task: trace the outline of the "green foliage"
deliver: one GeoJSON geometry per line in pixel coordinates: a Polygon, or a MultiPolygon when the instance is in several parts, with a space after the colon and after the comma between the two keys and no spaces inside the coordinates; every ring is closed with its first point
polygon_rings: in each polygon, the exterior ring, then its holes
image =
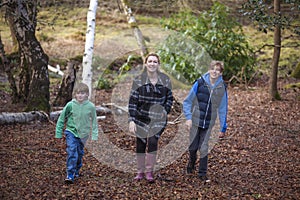
{"type": "Polygon", "coordinates": [[[7,83],[3,81],[3,83],[1,80],[0,85],[0,90],[3,91],[8,92],[6,93],[11,93],[12,91],[12,90],[7,83]]]}
{"type": "Polygon", "coordinates": [[[299,62],[296,67],[292,73],[292,75],[291,76],[295,78],[300,79],[300,62],[299,62]]]}
{"type": "MultiPolygon", "coordinates": [[[[283,15],[282,12],[278,13],[273,12],[273,7],[267,4],[265,1],[261,0],[246,0],[248,1],[243,4],[241,11],[244,15],[249,17],[254,23],[257,27],[259,31],[266,33],[269,31],[273,31],[275,27],[275,26],[280,25],[281,28],[284,29],[286,28],[291,30],[295,33],[299,35],[300,35],[300,28],[299,24],[297,25],[292,25],[293,21],[297,20],[291,16],[283,15]]],[[[284,3],[290,6],[290,11],[296,10],[300,10],[300,1],[298,0],[285,0],[280,2],[281,4],[284,3]]]]}
{"type": "Polygon", "coordinates": [[[178,33],[169,36],[165,41],[159,48],[158,53],[162,61],[162,67],[164,71],[171,75],[181,82],[185,84],[190,83],[198,78],[200,74],[204,74],[208,69],[211,60],[210,56],[201,45],[190,38],[178,33]]]}
{"type": "Polygon", "coordinates": [[[296,83],[293,83],[285,85],[285,87],[283,88],[288,89],[298,89],[296,88],[300,89],[300,82],[296,83]]]}
{"type": "Polygon", "coordinates": [[[97,85],[97,89],[110,89],[111,87],[111,85],[108,79],[101,77],[98,79],[97,85]]]}
{"type": "Polygon", "coordinates": [[[281,97],[278,91],[275,93],[274,100],[281,100],[281,97]]]}
{"type": "Polygon", "coordinates": [[[141,57],[136,55],[129,54],[125,63],[120,67],[119,72],[119,76],[118,74],[119,78],[121,76],[125,73],[131,70],[133,67],[139,63],[143,63],[143,61],[141,57]]]}
{"type": "Polygon", "coordinates": [[[234,76],[240,75],[248,80],[252,75],[255,62],[253,51],[247,41],[246,37],[243,32],[241,25],[228,15],[229,9],[222,4],[217,2],[215,2],[211,9],[202,13],[198,16],[189,11],[179,13],[174,15],[169,19],[162,20],[162,24],[167,28],[180,32],[183,37],[191,38],[192,43],[196,43],[202,48],[196,49],[192,49],[198,45],[185,45],[190,47],[189,52],[193,52],[188,59],[186,55],[181,56],[181,53],[186,51],[186,48],[180,51],[169,50],[179,43],[176,39],[171,46],[161,48],[160,52],[163,59],[163,62],[168,63],[170,70],[177,70],[178,73],[183,72],[184,78],[191,82],[197,77],[203,73],[203,69],[207,68],[209,63],[206,56],[200,59],[196,58],[200,62],[195,61],[195,56],[203,54],[203,48],[213,60],[222,60],[225,65],[225,70],[223,73],[224,78],[228,79],[234,76]],[[172,55],[163,55],[168,54],[171,51],[172,55]]]}
{"type": "Polygon", "coordinates": [[[127,72],[131,70],[142,63],[143,63],[143,61],[140,55],[133,54],[129,54],[122,57],[118,58],[112,62],[108,63],[104,60],[99,59],[93,63],[98,63],[97,65],[107,66],[101,69],[97,69],[100,75],[99,76],[97,84],[97,88],[100,89],[110,89],[115,85],[121,81],[127,78],[127,72]]]}

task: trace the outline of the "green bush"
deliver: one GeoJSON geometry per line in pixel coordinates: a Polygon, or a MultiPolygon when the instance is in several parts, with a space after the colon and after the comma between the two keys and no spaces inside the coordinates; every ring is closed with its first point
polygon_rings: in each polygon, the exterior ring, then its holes
{"type": "Polygon", "coordinates": [[[122,57],[120,57],[109,63],[108,62],[97,57],[96,58],[94,62],[94,67],[101,66],[108,66],[101,69],[100,68],[96,70],[97,72],[96,76],[98,77],[97,84],[97,89],[110,89],[123,80],[127,78],[127,73],[134,68],[143,63],[143,61],[140,55],[133,54],[129,54],[122,57]]]}
{"type": "Polygon", "coordinates": [[[300,62],[299,62],[292,73],[292,75],[291,76],[295,78],[300,79],[300,62]]]}
{"type": "Polygon", "coordinates": [[[210,56],[201,45],[189,37],[184,36],[178,33],[174,33],[169,36],[160,46],[158,52],[162,61],[162,66],[163,70],[174,77],[178,80],[185,84],[188,84],[199,77],[199,74],[205,73],[208,69],[209,64],[211,60],[210,56]]]}
{"type": "Polygon", "coordinates": [[[223,75],[227,80],[234,76],[243,77],[245,82],[250,79],[254,71],[255,57],[252,49],[248,43],[245,35],[240,24],[233,18],[228,15],[229,9],[222,4],[217,2],[212,6],[211,10],[200,13],[198,16],[189,11],[179,13],[172,16],[171,18],[162,20],[162,25],[167,28],[178,32],[181,36],[180,38],[189,38],[184,40],[184,45],[174,37],[160,46],[159,52],[163,63],[169,63],[164,66],[170,71],[175,70],[178,77],[180,76],[190,82],[192,82],[204,72],[203,70],[207,69],[210,60],[220,60],[224,62],[225,68],[223,75]],[[202,53],[204,49],[206,53],[202,53]]]}
{"type": "Polygon", "coordinates": [[[97,85],[97,89],[111,89],[112,87],[108,79],[107,79],[100,77],[98,80],[97,85]]]}

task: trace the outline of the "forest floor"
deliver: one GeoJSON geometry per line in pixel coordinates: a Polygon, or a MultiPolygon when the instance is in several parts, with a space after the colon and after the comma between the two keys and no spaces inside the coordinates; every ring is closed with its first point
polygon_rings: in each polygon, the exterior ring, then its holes
{"type": "MultiPolygon", "coordinates": [[[[279,85],[282,101],[269,101],[266,85],[260,84],[248,90],[236,87],[228,87],[229,102],[228,129],[225,139],[215,142],[209,155],[209,176],[212,182],[204,184],[197,178],[197,174],[185,175],[187,160],[186,146],[182,153],[159,170],[155,172],[156,183],[150,184],[145,181],[133,182],[135,168],[128,169],[134,162],[122,164],[109,164],[120,157],[118,153],[109,155],[108,161],[98,157],[90,147],[86,149],[82,171],[82,176],[71,185],[66,185],[64,181],[65,175],[65,162],[66,156],[64,139],[54,139],[55,127],[54,122],[42,122],[36,121],[26,124],[0,125],[0,159],[1,165],[0,198],[4,200],[19,199],[300,199],[300,111],[299,90],[283,89],[288,80],[280,81],[279,85]]],[[[112,114],[107,114],[105,120],[99,120],[100,140],[105,148],[104,141],[109,141],[122,151],[134,153],[135,138],[126,134],[127,130],[117,124],[116,117],[112,114]]],[[[181,129],[176,125],[169,124],[160,140],[160,149],[166,149],[168,143],[172,143],[172,138],[181,134],[181,129]]],[[[1,90],[0,98],[1,112],[15,112],[21,110],[21,105],[17,106],[10,103],[10,96],[1,90]]],[[[95,104],[110,103],[112,98],[112,90],[96,90],[95,104]]],[[[170,117],[170,121],[174,120],[179,114],[172,110],[170,117]]],[[[174,91],[175,95],[183,97],[186,93],[180,91],[174,91]]],[[[170,150],[171,154],[183,149],[179,146],[170,150]]],[[[162,162],[165,158],[161,157],[158,162],[162,162]]]]}
{"type": "MultiPolygon", "coordinates": [[[[176,124],[169,124],[159,142],[159,148],[162,153],[158,160],[157,168],[161,166],[159,170],[155,172],[155,182],[151,185],[145,180],[134,182],[135,162],[125,158],[134,155],[135,143],[135,138],[127,134],[127,125],[125,115],[106,114],[106,118],[99,121],[100,134],[98,143],[86,147],[82,171],[82,176],[75,180],[74,184],[68,185],[64,183],[66,164],[65,139],[55,139],[55,122],[49,121],[45,122],[35,121],[25,124],[0,125],[0,160],[1,164],[0,177],[0,200],[25,199],[123,199],[189,199],[228,199],[232,200],[249,199],[288,199],[295,200],[300,198],[300,110],[299,89],[285,89],[284,85],[297,81],[288,78],[277,82],[282,101],[271,101],[268,94],[267,81],[259,81],[246,90],[243,86],[228,86],[229,107],[228,118],[228,130],[225,138],[221,140],[216,139],[211,144],[208,174],[211,182],[205,184],[198,179],[197,174],[187,175],[185,171],[188,159],[186,142],[187,137],[176,143],[173,139],[185,136],[185,132],[182,128],[183,120],[176,124]],[[163,162],[168,158],[168,163],[163,162]],[[110,150],[112,144],[114,148],[110,150]]],[[[131,31],[122,30],[128,25],[122,21],[121,34],[113,32],[119,19],[104,27],[99,28],[98,35],[105,36],[110,36],[105,45],[96,41],[95,54],[110,56],[111,52],[117,53],[128,52],[136,47],[129,44],[131,31]],[[121,40],[124,45],[120,45],[116,40],[121,40]]],[[[84,41],[76,41],[59,37],[56,41],[42,43],[50,58],[71,58],[80,54],[84,51],[84,41]]],[[[115,90],[96,90],[93,101],[97,106],[112,102],[116,96],[127,101],[126,96],[114,94],[115,90]]],[[[10,94],[0,89],[0,112],[18,112],[23,110],[23,105],[12,104],[10,94]]],[[[141,30],[152,39],[150,43],[157,41],[158,31],[152,27],[141,30]]],[[[173,109],[169,117],[170,122],[174,122],[181,113],[179,109],[173,109]]],[[[185,96],[187,91],[174,90],[174,95],[181,101],[185,96]]],[[[58,85],[51,85],[51,99],[54,99],[58,89],[58,85]]],[[[118,90],[128,93],[126,89],[122,87],[118,90]]],[[[79,13],[76,19],[72,21],[77,22],[80,17],[79,13]]],[[[5,81],[0,74],[0,82],[5,81]]],[[[107,20],[98,21],[107,24],[107,20]]],[[[54,31],[58,34],[64,31],[54,31]]],[[[55,34],[49,33],[51,37],[55,34]]]]}

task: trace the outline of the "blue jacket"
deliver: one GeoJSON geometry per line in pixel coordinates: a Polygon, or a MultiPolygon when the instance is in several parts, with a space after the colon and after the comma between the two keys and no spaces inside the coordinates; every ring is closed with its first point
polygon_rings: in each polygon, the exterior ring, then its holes
{"type": "Polygon", "coordinates": [[[226,132],[227,126],[227,114],[228,100],[226,87],[221,75],[218,79],[214,85],[211,85],[209,77],[209,73],[206,73],[195,82],[192,87],[188,95],[183,103],[183,111],[186,118],[188,120],[192,119],[193,125],[203,128],[208,128],[214,125],[215,120],[218,113],[220,122],[220,132],[226,132]]]}

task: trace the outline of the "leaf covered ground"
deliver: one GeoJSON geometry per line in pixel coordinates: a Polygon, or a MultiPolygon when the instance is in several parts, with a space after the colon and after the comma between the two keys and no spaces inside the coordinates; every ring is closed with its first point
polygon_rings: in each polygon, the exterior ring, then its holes
{"type": "MultiPolygon", "coordinates": [[[[282,101],[270,101],[265,87],[261,86],[247,90],[240,89],[233,87],[228,87],[229,99],[228,132],[226,138],[220,141],[214,146],[209,155],[209,176],[212,182],[204,184],[197,178],[197,174],[189,175],[184,174],[187,161],[187,152],[169,165],[156,172],[156,181],[151,185],[144,180],[140,182],[133,182],[134,173],[118,170],[98,160],[87,149],[84,159],[84,165],[82,169],[82,176],[71,185],[64,184],[66,155],[64,139],[58,140],[54,138],[55,124],[48,122],[33,122],[25,124],[1,125],[0,130],[0,159],[1,165],[0,198],[4,200],[19,199],[296,199],[300,199],[300,108],[299,91],[280,89],[282,101]]],[[[123,148],[134,150],[134,138],[126,137],[122,132],[127,131],[116,126],[113,116],[108,115],[106,119],[99,121],[99,126],[112,142],[123,148]]],[[[1,91],[1,111],[13,111],[16,107],[10,107],[9,97],[1,91]]],[[[110,102],[111,91],[97,90],[96,102],[110,102]]],[[[179,130],[169,125],[160,141],[165,142],[179,130]]]]}

